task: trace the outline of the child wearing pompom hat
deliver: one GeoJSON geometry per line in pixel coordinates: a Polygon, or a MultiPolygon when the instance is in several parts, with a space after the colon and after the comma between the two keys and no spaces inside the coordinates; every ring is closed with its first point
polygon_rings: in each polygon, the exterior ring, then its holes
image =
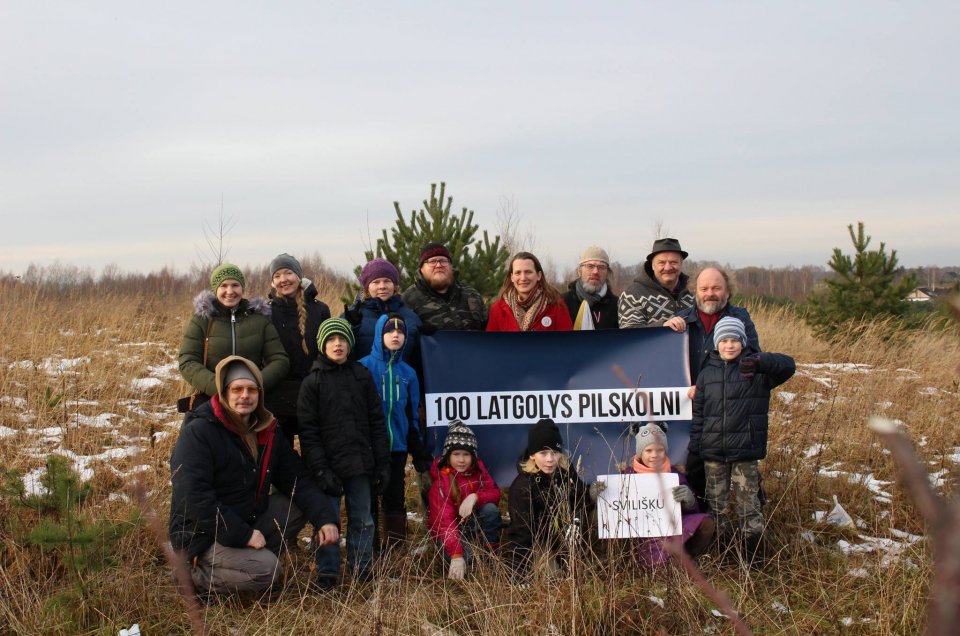
{"type": "Polygon", "coordinates": [[[501,491],[477,454],[477,442],[473,431],[459,420],[452,420],[449,425],[441,457],[436,459],[431,468],[432,483],[429,493],[429,510],[428,523],[431,535],[438,544],[442,545],[449,560],[448,579],[462,579],[472,555],[469,538],[482,534],[484,546],[488,549],[494,549],[499,545],[502,521],[498,506],[501,491]]]}
{"type": "Polygon", "coordinates": [[[407,342],[402,356],[404,361],[417,368],[419,363],[419,328],[422,322],[417,314],[405,304],[400,292],[400,274],[395,265],[383,258],[375,258],[365,264],[358,278],[362,289],[357,295],[354,303],[346,307],[342,315],[352,326],[356,338],[355,356],[359,359],[371,354],[376,337],[376,323],[385,314],[397,314],[405,324],[407,342]]]}
{"type": "MultiPolygon", "coordinates": [[[[301,386],[297,408],[302,454],[316,481],[330,498],[335,510],[340,511],[341,496],[345,499],[347,518],[347,560],[356,580],[368,580],[372,575],[372,556],[374,525],[371,509],[371,497],[382,493],[390,480],[389,440],[383,411],[374,380],[367,368],[350,358],[354,338],[350,323],[340,318],[329,318],[320,325],[318,336],[319,356],[301,386]]],[[[321,590],[332,589],[338,582],[340,570],[340,546],[323,546],[316,551],[317,576],[314,587],[321,590]]]]}
{"type": "Polygon", "coordinates": [[[529,571],[537,553],[544,554],[552,565],[565,562],[571,550],[579,545],[589,525],[589,517],[594,505],[594,498],[571,464],[569,455],[563,450],[563,441],[558,427],[552,419],[543,418],[528,429],[528,442],[519,463],[519,473],[511,485],[508,494],[510,521],[507,531],[506,553],[516,571],[520,573],[529,571]]]}
{"type": "Polygon", "coordinates": [[[747,342],[744,324],[737,318],[728,316],[721,319],[714,328],[714,350],[698,376],[693,402],[693,417],[688,449],[704,460],[706,483],[705,495],[707,503],[716,519],[721,540],[726,540],[736,531],[742,536],[747,562],[758,565],[764,558],[762,540],[765,525],[759,495],[759,461],[765,457],[767,448],[769,402],[772,389],[788,380],[795,373],[795,361],[788,355],[767,352],[743,355],[747,342]],[[731,503],[735,506],[736,520],[731,515],[729,509],[731,503]]]}
{"type": "Polygon", "coordinates": [[[680,485],[672,489],[671,496],[681,506],[682,524],[682,534],[678,537],[638,539],[638,553],[641,564],[647,567],[655,567],[666,563],[669,557],[664,541],[682,540],[684,549],[694,558],[700,555],[710,546],[715,531],[715,522],[709,514],[699,512],[695,496],[689,485],[685,476],[672,467],[667,455],[668,449],[667,434],[658,424],[651,422],[639,428],[635,436],[636,452],[631,465],[626,468],[625,473],[643,474],[672,472],[679,474],[680,485]]]}

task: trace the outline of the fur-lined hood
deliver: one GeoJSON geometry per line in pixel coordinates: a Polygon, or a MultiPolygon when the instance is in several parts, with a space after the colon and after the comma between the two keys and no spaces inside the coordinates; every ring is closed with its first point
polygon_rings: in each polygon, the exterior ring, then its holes
{"type": "MultiPolygon", "coordinates": [[[[202,319],[209,319],[229,314],[228,310],[217,300],[215,294],[208,290],[203,290],[193,298],[194,314],[202,319]]],[[[270,303],[260,295],[251,299],[243,298],[237,308],[237,315],[254,314],[259,314],[270,317],[271,312],[270,303]]]]}

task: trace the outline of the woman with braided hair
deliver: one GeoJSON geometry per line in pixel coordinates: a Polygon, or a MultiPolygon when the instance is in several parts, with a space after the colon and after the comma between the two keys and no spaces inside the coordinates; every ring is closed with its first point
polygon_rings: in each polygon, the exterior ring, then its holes
{"type": "Polygon", "coordinates": [[[304,277],[301,265],[294,256],[284,253],[274,258],[270,265],[272,291],[269,295],[272,310],[271,318],[290,361],[290,370],[286,378],[273,391],[266,394],[266,407],[276,416],[285,435],[292,444],[294,435],[298,434],[297,402],[301,382],[308,373],[318,354],[317,339],[320,324],[331,316],[329,307],[317,298],[318,290],[310,280],[304,277]]]}
{"type": "Polygon", "coordinates": [[[511,258],[506,276],[497,300],[491,307],[486,331],[561,331],[572,330],[573,325],[561,295],[546,279],[541,265],[536,256],[528,252],[519,252],[511,258]]]}

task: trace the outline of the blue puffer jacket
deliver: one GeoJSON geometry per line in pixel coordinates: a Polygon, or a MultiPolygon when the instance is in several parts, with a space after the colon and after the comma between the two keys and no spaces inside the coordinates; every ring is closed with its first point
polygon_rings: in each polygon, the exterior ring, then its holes
{"type": "Polygon", "coordinates": [[[389,315],[383,315],[376,321],[371,353],[358,361],[370,371],[376,384],[382,403],[390,439],[390,448],[392,452],[408,452],[407,441],[412,429],[414,435],[419,436],[419,426],[418,411],[420,399],[419,383],[413,368],[401,359],[407,344],[406,339],[399,352],[392,352],[383,345],[383,331],[389,315]]]}
{"type": "MultiPolygon", "coordinates": [[[[374,297],[364,299],[356,309],[360,311],[362,320],[359,326],[354,326],[355,344],[353,352],[356,360],[369,355],[372,351],[372,345],[380,338],[375,338],[375,331],[378,319],[390,313],[396,313],[404,320],[407,331],[407,340],[403,355],[403,360],[417,369],[419,365],[419,327],[422,322],[415,312],[407,307],[399,294],[396,294],[386,301],[374,297]]],[[[340,316],[346,318],[346,312],[340,316]]]]}
{"type": "Polygon", "coordinates": [[[739,371],[740,357],[731,361],[724,361],[714,351],[698,376],[693,404],[693,417],[688,450],[707,461],[730,462],[759,460],[765,458],[767,447],[769,402],[772,389],[788,380],[795,373],[795,362],[789,355],[760,352],[755,374],[749,378],[742,376],[739,371]]]}

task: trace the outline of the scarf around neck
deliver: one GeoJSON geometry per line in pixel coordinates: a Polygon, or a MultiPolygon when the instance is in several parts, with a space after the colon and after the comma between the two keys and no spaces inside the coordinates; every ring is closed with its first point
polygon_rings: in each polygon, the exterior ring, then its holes
{"type": "Polygon", "coordinates": [[[633,462],[633,469],[635,473],[640,474],[668,473],[672,471],[672,467],[669,458],[665,457],[664,462],[659,471],[647,466],[641,462],[639,457],[635,455],[633,462]]]}
{"type": "Polygon", "coordinates": [[[536,318],[543,310],[546,304],[546,298],[543,292],[542,287],[538,285],[534,291],[524,302],[520,302],[517,295],[516,289],[512,287],[504,294],[504,299],[511,311],[519,327],[520,331],[528,331],[536,318]]]}
{"type": "Polygon", "coordinates": [[[587,301],[588,305],[592,307],[601,300],[607,291],[607,285],[605,282],[596,293],[592,293],[586,290],[581,279],[577,279],[575,285],[575,292],[579,299],[587,301]]]}

